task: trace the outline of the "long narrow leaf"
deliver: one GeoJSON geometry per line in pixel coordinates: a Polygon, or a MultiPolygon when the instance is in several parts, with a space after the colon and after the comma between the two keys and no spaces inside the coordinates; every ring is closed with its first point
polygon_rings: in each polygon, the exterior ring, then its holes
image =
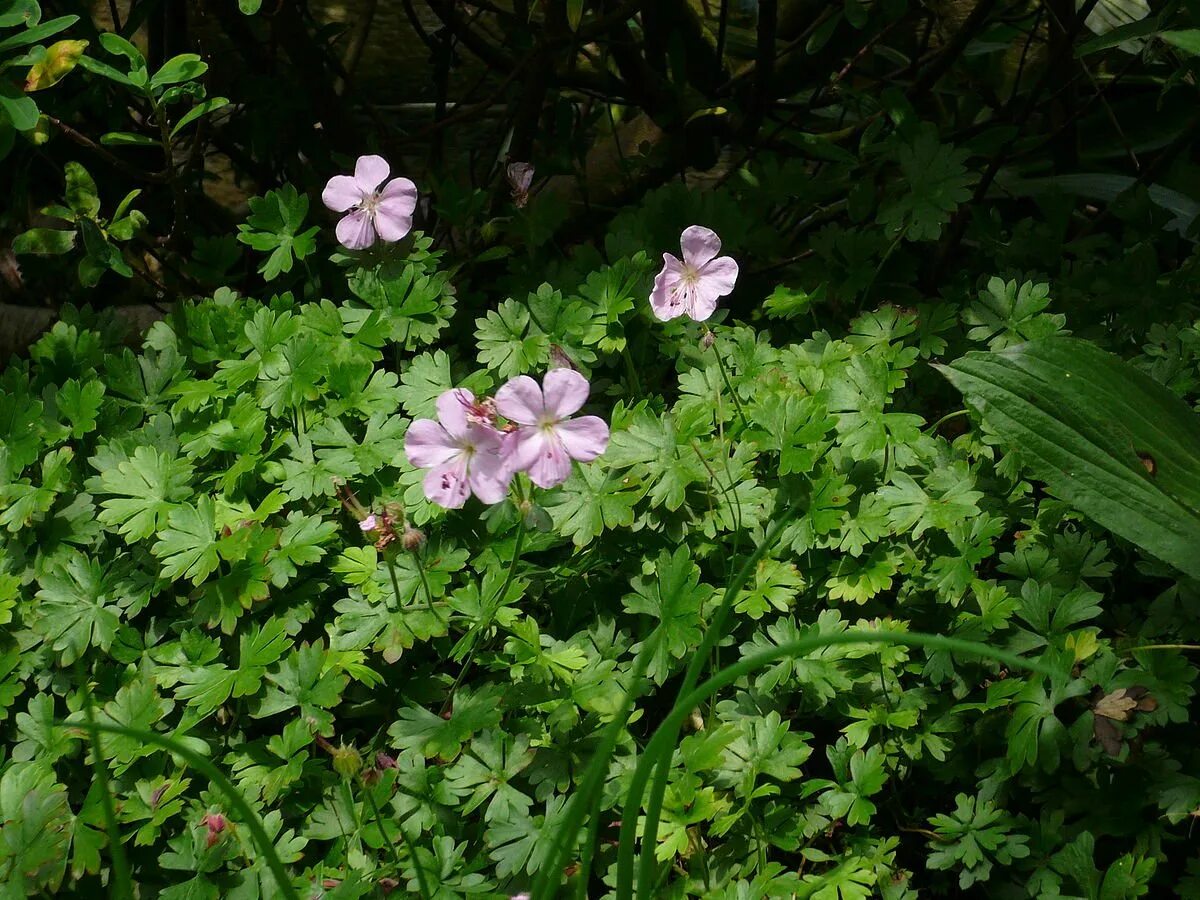
{"type": "MultiPolygon", "coordinates": [[[[630,783],[622,816],[623,820],[637,819],[642,797],[653,770],[669,768],[679,728],[695,708],[719,690],[762,667],[787,656],[801,656],[826,647],[847,644],[877,644],[922,647],[992,659],[1012,668],[1018,668],[1049,676],[1053,672],[1045,665],[981,643],[936,635],[916,633],[849,630],[838,634],[816,636],[782,644],[727,666],[679,699],[654,733],[642,754],[630,783]]],[[[643,835],[642,863],[639,867],[638,895],[647,897],[652,886],[655,841],[643,835]]],[[[632,896],[632,885],[619,880],[616,895],[619,900],[625,900],[632,896]]]]}
{"type": "MultiPolygon", "coordinates": [[[[207,777],[225,796],[243,823],[248,827],[254,840],[272,872],[283,895],[288,900],[299,900],[299,896],[287,875],[273,843],[267,834],[259,817],[232,782],[207,759],[182,743],[154,732],[117,725],[101,723],[90,723],[88,727],[99,731],[132,738],[160,746],[184,760],[207,777]]],[[[78,728],[74,723],[58,722],[61,727],[78,728]]]]}
{"type": "Polygon", "coordinates": [[[970,354],[939,370],[965,395],[969,404],[980,412],[1001,437],[1051,490],[1101,525],[1193,577],[1200,577],[1200,418],[1166,388],[1118,358],[1083,340],[1058,337],[1023,344],[1000,352],[970,354]]]}

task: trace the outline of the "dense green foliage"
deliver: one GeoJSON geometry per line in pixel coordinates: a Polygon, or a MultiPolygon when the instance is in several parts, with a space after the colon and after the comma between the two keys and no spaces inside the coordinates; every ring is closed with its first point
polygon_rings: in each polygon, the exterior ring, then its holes
{"type": "MultiPolygon", "coordinates": [[[[43,44],[93,35],[73,16],[41,22],[33,0],[0,0],[0,152],[42,214],[4,210],[23,284],[61,292],[57,320],[0,373],[0,897],[311,898],[548,896],[561,880],[576,896],[854,899],[958,896],[1087,898],[1200,897],[1200,735],[1196,723],[1200,322],[1194,151],[1199,8],[1174,2],[1111,31],[1061,5],[977,3],[956,19],[901,2],[850,2],[813,16],[794,45],[773,33],[780,4],[760,2],[757,24],[689,13],[681,44],[656,45],[654,13],[637,3],[511,3],[488,15],[565,89],[515,85],[509,150],[539,167],[532,191],[452,163],[403,170],[423,196],[413,233],[354,253],[337,245],[320,189],[368,149],[306,133],[299,149],[267,126],[305,102],[281,80],[216,98],[199,55],[155,59],[111,32],[84,49],[43,44]],[[446,511],[429,501],[404,449],[407,430],[452,386],[489,396],[511,378],[569,364],[591,381],[586,408],[612,428],[606,452],[548,490],[519,473],[505,502],[446,511]],[[657,319],[648,303],[659,261],[695,223],[714,228],[741,271],[709,322],[657,319]],[[687,136],[634,146],[613,171],[634,189],[592,208],[585,183],[587,150],[611,143],[639,111],[687,136]],[[261,190],[234,223],[210,222],[198,175],[214,146],[252,162],[261,190]],[[165,316],[131,337],[120,307],[150,298],[165,316]],[[99,140],[44,139],[52,106],[99,140]],[[607,76],[654,97],[594,101],[607,76]],[[813,66],[794,88],[769,82],[798,57],[813,66]],[[395,534],[360,527],[368,514],[390,517],[395,534]],[[152,149],[164,170],[130,175],[152,149]],[[693,40],[716,59],[706,79],[693,40]]],[[[286,26],[245,0],[243,29],[286,26]]]]}

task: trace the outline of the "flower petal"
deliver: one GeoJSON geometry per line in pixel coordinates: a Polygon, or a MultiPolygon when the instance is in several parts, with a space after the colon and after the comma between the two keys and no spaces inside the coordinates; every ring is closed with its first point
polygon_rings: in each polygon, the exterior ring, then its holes
{"type": "Polygon", "coordinates": [[[364,198],[364,193],[353,177],[346,175],[338,175],[329,179],[322,193],[322,201],[327,208],[336,212],[344,212],[362,203],[364,198]]]}
{"type": "Polygon", "coordinates": [[[560,423],[554,427],[554,431],[569,456],[574,459],[583,462],[589,462],[595,459],[605,451],[609,440],[609,426],[597,416],[584,416],[579,418],[560,423]]]}
{"type": "Polygon", "coordinates": [[[551,433],[541,435],[539,454],[526,471],[533,483],[542,488],[552,488],[564,483],[571,474],[572,461],[561,441],[551,433]]]}
{"type": "Polygon", "coordinates": [[[675,288],[682,279],[682,263],[671,254],[664,252],[664,266],[655,279],[654,286],[650,296],[651,309],[659,320],[665,321],[675,318],[683,312],[683,308],[679,301],[675,288]]]}
{"type": "Polygon", "coordinates": [[[555,368],[547,372],[543,379],[543,388],[545,411],[556,419],[564,419],[578,411],[587,400],[590,389],[588,381],[581,373],[568,368],[555,368]]]}
{"type": "Polygon", "coordinates": [[[470,462],[469,480],[473,492],[483,503],[492,504],[501,502],[505,499],[513,473],[509,470],[497,453],[477,452],[470,462]]]}
{"type": "Polygon", "coordinates": [[[405,453],[411,465],[418,468],[428,468],[444,464],[461,454],[461,449],[453,438],[438,422],[428,419],[418,419],[411,423],[405,436],[405,453]]]}
{"type": "Polygon", "coordinates": [[[535,425],[545,413],[545,406],[541,389],[531,377],[522,375],[513,378],[497,391],[494,399],[498,412],[507,419],[521,425],[535,425]]]}
{"type": "Polygon", "coordinates": [[[731,257],[726,256],[713,259],[700,270],[700,284],[703,292],[714,291],[718,297],[729,294],[734,288],[739,272],[738,263],[731,257]]]}
{"type": "Polygon", "coordinates": [[[397,198],[389,201],[380,201],[377,205],[375,215],[375,226],[381,239],[387,242],[393,242],[401,240],[411,231],[413,222],[411,210],[404,198],[397,198]]]}
{"type": "Polygon", "coordinates": [[[438,398],[436,405],[440,422],[449,435],[461,443],[467,434],[469,425],[467,417],[469,410],[474,403],[474,396],[472,392],[463,388],[455,388],[443,392],[438,398]]]}
{"type": "Polygon", "coordinates": [[[365,210],[355,210],[342,218],[338,223],[335,230],[336,236],[341,244],[349,250],[360,250],[371,246],[376,241],[376,233],[370,213],[365,210]]]}
{"type": "Polygon", "coordinates": [[[367,193],[374,193],[387,178],[390,172],[390,166],[383,158],[377,155],[365,155],[359,157],[356,163],[354,179],[360,188],[367,193]]]}
{"type": "Polygon", "coordinates": [[[447,509],[456,509],[462,507],[470,493],[470,488],[465,457],[461,456],[451,462],[432,468],[425,477],[423,484],[424,493],[429,500],[447,509]]]}
{"type": "Polygon", "coordinates": [[[709,319],[717,309],[719,297],[716,293],[700,289],[692,292],[687,299],[686,306],[687,315],[696,322],[703,322],[709,319]]]}
{"type": "Polygon", "coordinates": [[[704,226],[693,225],[684,230],[681,236],[681,246],[684,260],[689,264],[697,268],[702,267],[719,254],[721,247],[721,241],[714,231],[704,226]]]}
{"type": "Polygon", "coordinates": [[[511,475],[521,471],[527,471],[538,459],[542,452],[545,433],[539,428],[522,427],[504,436],[501,452],[501,458],[506,471],[511,475]]]}

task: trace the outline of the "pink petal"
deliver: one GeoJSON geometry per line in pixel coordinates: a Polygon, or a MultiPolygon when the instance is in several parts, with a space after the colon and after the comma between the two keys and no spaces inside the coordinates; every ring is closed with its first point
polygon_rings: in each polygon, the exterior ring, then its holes
{"type": "Polygon", "coordinates": [[[340,243],[348,249],[353,250],[360,250],[371,246],[375,242],[376,234],[370,213],[365,210],[356,210],[343,217],[338,223],[335,230],[336,235],[340,243]]]}
{"type": "Polygon", "coordinates": [[[657,318],[663,321],[673,319],[684,311],[673,290],[682,278],[682,263],[671,254],[664,252],[664,267],[656,277],[650,297],[651,308],[657,318]]]}
{"type": "Polygon", "coordinates": [[[710,318],[716,310],[718,305],[718,295],[712,292],[708,292],[701,289],[691,293],[686,302],[686,312],[689,317],[698,322],[703,322],[710,318]]]}
{"type": "Polygon", "coordinates": [[[551,434],[543,436],[540,442],[540,452],[526,471],[533,483],[542,488],[552,488],[565,482],[571,473],[571,459],[561,441],[551,434]]]}
{"type": "Polygon", "coordinates": [[[381,239],[387,242],[399,241],[411,231],[413,222],[411,211],[406,212],[400,211],[408,207],[406,202],[402,198],[389,201],[381,201],[377,206],[375,214],[375,226],[381,239]]]}
{"type": "Polygon", "coordinates": [[[403,177],[398,177],[387,182],[379,192],[379,200],[396,203],[398,209],[400,204],[405,204],[408,208],[403,210],[403,214],[411,216],[417,205],[418,193],[417,187],[410,179],[403,177]]]}
{"type": "Polygon", "coordinates": [[[507,495],[512,475],[498,454],[479,452],[471,459],[470,470],[470,484],[473,492],[483,503],[494,504],[503,501],[507,495]]]}
{"type": "Polygon", "coordinates": [[[359,157],[356,163],[354,179],[364,193],[374,193],[387,178],[390,172],[390,166],[383,158],[377,155],[365,155],[359,157]]]}
{"type": "Polygon", "coordinates": [[[716,292],[717,297],[729,294],[734,288],[739,272],[738,263],[731,257],[720,257],[710,261],[700,271],[700,282],[702,289],[706,292],[710,290],[716,292]]]}
{"type": "Polygon", "coordinates": [[[463,441],[474,447],[481,454],[487,454],[494,455],[498,458],[502,450],[502,434],[489,424],[470,423],[463,441]]]}
{"type": "Polygon", "coordinates": [[[689,264],[697,268],[702,267],[719,254],[721,247],[720,238],[710,229],[703,226],[693,225],[684,230],[681,236],[681,244],[684,260],[689,264]]]}
{"type": "Polygon", "coordinates": [[[379,526],[377,516],[372,514],[360,521],[359,526],[361,531],[366,532],[376,530],[379,526]]]}
{"type": "Polygon", "coordinates": [[[410,464],[418,468],[428,468],[444,464],[461,454],[461,448],[448,432],[438,422],[428,419],[419,419],[411,423],[405,436],[405,452],[410,464]]]}
{"type": "Polygon", "coordinates": [[[555,426],[554,430],[569,457],[582,462],[589,462],[595,459],[605,451],[609,440],[609,426],[597,416],[584,416],[570,421],[562,422],[555,426]]]}
{"type": "Polygon", "coordinates": [[[461,456],[453,461],[433,468],[427,474],[423,483],[424,493],[429,500],[447,509],[456,509],[462,507],[470,493],[470,487],[465,456],[461,456]]]}
{"type": "Polygon", "coordinates": [[[336,175],[329,180],[322,194],[322,201],[326,207],[336,212],[344,212],[362,203],[364,199],[364,193],[353,177],[345,175],[336,175]]]}
{"type": "Polygon", "coordinates": [[[456,388],[443,392],[439,397],[436,403],[440,423],[450,436],[461,442],[467,433],[469,424],[467,418],[468,411],[474,403],[474,396],[471,391],[461,388],[456,388]]]}
{"type": "Polygon", "coordinates": [[[590,388],[588,381],[583,375],[569,368],[554,368],[543,377],[543,387],[545,411],[556,419],[564,419],[578,411],[587,400],[590,388]]]}
{"type": "Polygon", "coordinates": [[[510,473],[526,471],[535,464],[543,452],[543,445],[545,441],[545,434],[542,429],[525,427],[506,435],[503,441],[501,456],[506,470],[510,473]]]}
{"type": "Polygon", "coordinates": [[[545,412],[542,390],[532,378],[522,375],[510,380],[498,390],[494,398],[498,412],[510,421],[523,425],[536,425],[545,412]]]}

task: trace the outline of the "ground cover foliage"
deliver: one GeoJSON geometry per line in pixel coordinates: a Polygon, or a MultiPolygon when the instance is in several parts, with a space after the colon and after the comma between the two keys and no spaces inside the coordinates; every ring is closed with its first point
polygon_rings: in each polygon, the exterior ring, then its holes
{"type": "Polygon", "coordinates": [[[54,323],[6,362],[0,386],[0,896],[211,898],[516,897],[1104,898],[1200,897],[1200,743],[1194,719],[1200,579],[1200,306],[1197,302],[1197,91],[1200,9],[1195,3],[775,3],[431,3],[433,66],[482,65],[479,85],[449,108],[442,77],[428,122],[397,121],[357,80],[345,53],[371,26],[324,27],[303,4],[209,4],[208,32],[148,1],[93,14],[75,4],[0,0],[0,142],[7,307],[54,307],[54,323]],[[214,39],[263,53],[242,79],[204,51],[214,39]],[[211,188],[218,157],[255,189],[244,209],[211,188]],[[130,333],[128,312],[158,306],[147,329],[130,333]],[[486,154],[449,152],[465,129],[486,154]]]}

